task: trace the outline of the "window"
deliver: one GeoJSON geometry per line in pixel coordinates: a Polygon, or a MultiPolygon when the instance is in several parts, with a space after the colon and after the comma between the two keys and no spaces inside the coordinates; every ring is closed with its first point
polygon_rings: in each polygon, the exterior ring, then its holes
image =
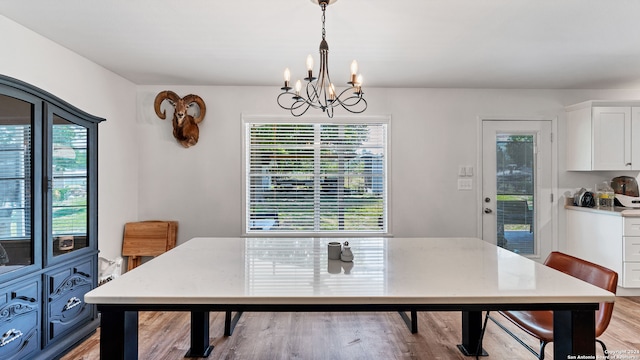
{"type": "Polygon", "coordinates": [[[387,143],[389,120],[373,121],[327,122],[323,121],[294,123],[245,119],[245,233],[384,233],[388,232],[387,209],[388,200],[387,187],[388,148],[387,143]]]}

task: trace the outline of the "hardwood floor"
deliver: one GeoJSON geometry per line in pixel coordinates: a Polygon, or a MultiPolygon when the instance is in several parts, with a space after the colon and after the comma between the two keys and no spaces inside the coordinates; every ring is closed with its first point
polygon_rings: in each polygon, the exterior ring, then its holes
{"type": "MultiPolygon", "coordinates": [[[[474,359],[462,355],[455,346],[460,340],[460,312],[419,312],[419,332],[412,335],[397,313],[244,313],[231,337],[223,337],[224,313],[210,313],[210,327],[211,344],[216,346],[208,359],[418,359],[474,359]]],[[[139,359],[182,359],[189,347],[189,314],[177,312],[141,312],[139,318],[139,359]]],[[[640,351],[640,297],[619,297],[616,302],[612,321],[601,339],[605,342],[609,351],[640,351]]],[[[490,355],[484,359],[536,359],[529,352],[490,321],[483,346],[490,355]]],[[[99,330],[61,359],[67,360],[99,359],[99,330]]],[[[522,336],[529,345],[537,349],[538,345],[535,340],[519,331],[505,321],[506,325],[522,336]]],[[[632,354],[617,359],[640,360],[640,354],[632,354]]],[[[546,351],[546,359],[552,359],[553,344],[549,344],[546,351]]],[[[598,355],[602,355],[602,351],[598,345],[598,355]]]]}

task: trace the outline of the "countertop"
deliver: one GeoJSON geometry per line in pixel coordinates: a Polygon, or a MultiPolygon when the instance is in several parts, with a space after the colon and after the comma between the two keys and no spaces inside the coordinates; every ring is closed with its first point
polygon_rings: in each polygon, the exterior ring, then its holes
{"type": "Polygon", "coordinates": [[[612,210],[599,209],[597,208],[582,207],[571,205],[565,205],[565,209],[572,210],[590,212],[608,215],[627,217],[640,217],[640,208],[636,208],[616,207],[612,210]]]}

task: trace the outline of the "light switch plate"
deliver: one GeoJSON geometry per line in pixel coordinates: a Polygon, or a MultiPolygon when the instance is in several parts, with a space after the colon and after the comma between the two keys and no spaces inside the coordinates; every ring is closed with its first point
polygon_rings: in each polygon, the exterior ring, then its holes
{"type": "Polygon", "coordinates": [[[473,188],[473,180],[468,178],[460,178],[462,179],[458,179],[458,190],[472,190],[473,188]]]}
{"type": "Polygon", "coordinates": [[[465,172],[467,177],[468,175],[469,177],[473,176],[474,170],[473,171],[473,166],[466,166],[465,172]]]}

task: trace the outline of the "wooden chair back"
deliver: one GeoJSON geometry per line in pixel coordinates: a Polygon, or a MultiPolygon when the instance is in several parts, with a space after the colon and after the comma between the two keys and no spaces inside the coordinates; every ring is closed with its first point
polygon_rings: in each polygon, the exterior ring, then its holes
{"type": "Polygon", "coordinates": [[[131,222],[125,224],[123,241],[122,255],[128,257],[127,266],[127,271],[131,270],[141,264],[142,256],[157,256],[175,247],[178,223],[177,221],[142,221],[140,222],[131,222]]]}

